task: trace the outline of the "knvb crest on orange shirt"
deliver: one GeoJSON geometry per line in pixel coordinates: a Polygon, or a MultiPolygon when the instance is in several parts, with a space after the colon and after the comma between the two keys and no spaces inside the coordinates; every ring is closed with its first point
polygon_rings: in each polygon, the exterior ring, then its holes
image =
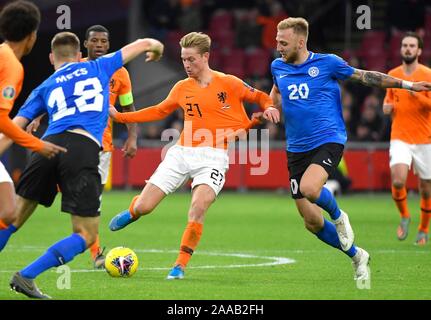
{"type": "Polygon", "coordinates": [[[223,104],[222,108],[220,109],[229,109],[230,107],[230,105],[227,105],[225,104],[227,99],[227,93],[223,91],[224,92],[221,92],[217,93],[218,100],[223,104]]]}
{"type": "Polygon", "coordinates": [[[115,80],[112,78],[111,78],[109,83],[110,87],[110,90],[113,91],[115,86],[115,80]]]}

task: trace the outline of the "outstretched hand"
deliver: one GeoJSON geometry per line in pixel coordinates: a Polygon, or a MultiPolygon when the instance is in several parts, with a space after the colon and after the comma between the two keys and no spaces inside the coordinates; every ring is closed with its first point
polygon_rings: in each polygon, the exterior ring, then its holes
{"type": "Polygon", "coordinates": [[[273,107],[268,107],[263,113],[263,118],[270,121],[274,123],[278,123],[280,120],[280,115],[279,110],[273,107]]]}
{"type": "Polygon", "coordinates": [[[253,119],[251,120],[256,119],[260,121],[263,122],[264,118],[263,117],[263,112],[256,112],[252,114],[251,119],[253,119]]]}
{"type": "Polygon", "coordinates": [[[394,106],[391,104],[384,104],[383,107],[383,112],[385,115],[389,115],[393,112],[394,106]]]}
{"type": "Polygon", "coordinates": [[[37,152],[48,159],[51,159],[61,152],[67,152],[67,149],[63,147],[59,146],[43,140],[43,147],[42,149],[37,152]]]}
{"type": "Polygon", "coordinates": [[[419,81],[421,82],[414,82],[413,81],[412,90],[417,92],[424,91],[431,91],[431,83],[429,82],[423,81],[419,81]]]}
{"type": "Polygon", "coordinates": [[[153,61],[158,61],[162,57],[164,49],[164,45],[159,41],[154,39],[151,39],[151,45],[150,49],[146,52],[146,62],[153,61]]]}
{"type": "Polygon", "coordinates": [[[145,62],[156,61],[160,60],[160,59],[162,55],[158,52],[149,51],[147,52],[146,53],[146,57],[145,62]]]}
{"type": "Polygon", "coordinates": [[[132,137],[128,137],[122,149],[123,155],[124,157],[128,158],[132,158],[136,155],[137,151],[137,143],[136,138],[132,137]]]}
{"type": "Polygon", "coordinates": [[[40,118],[36,118],[26,127],[26,131],[29,133],[32,133],[37,131],[40,125],[40,118]]]}

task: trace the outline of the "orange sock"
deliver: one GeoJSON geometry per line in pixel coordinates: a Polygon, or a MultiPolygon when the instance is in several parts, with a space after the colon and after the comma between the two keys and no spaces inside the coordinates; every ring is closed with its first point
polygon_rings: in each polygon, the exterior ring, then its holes
{"type": "Polygon", "coordinates": [[[408,218],[411,216],[410,215],[407,204],[407,191],[405,187],[401,189],[396,189],[396,188],[392,186],[392,196],[394,200],[402,218],[408,218]]]}
{"type": "Polygon", "coordinates": [[[421,205],[421,212],[419,230],[420,231],[427,233],[429,232],[429,224],[431,216],[431,198],[421,198],[420,207],[421,205]]]}
{"type": "Polygon", "coordinates": [[[135,203],[139,197],[139,195],[138,195],[133,198],[129,207],[129,212],[130,212],[132,217],[134,218],[132,219],[137,219],[139,216],[138,217],[135,211],[134,212],[134,207],[135,203]]]}
{"type": "Polygon", "coordinates": [[[199,242],[200,238],[202,234],[203,224],[191,221],[187,225],[182,237],[179,254],[175,263],[175,265],[181,265],[182,268],[185,268],[199,242]]]}
{"type": "Polygon", "coordinates": [[[92,259],[95,260],[100,251],[100,246],[99,235],[97,235],[96,241],[90,246],[89,251],[90,249],[90,254],[92,259]]]}
{"type": "Polygon", "coordinates": [[[0,230],[7,229],[8,227],[9,226],[5,223],[4,222],[4,221],[0,219],[0,230]]]}

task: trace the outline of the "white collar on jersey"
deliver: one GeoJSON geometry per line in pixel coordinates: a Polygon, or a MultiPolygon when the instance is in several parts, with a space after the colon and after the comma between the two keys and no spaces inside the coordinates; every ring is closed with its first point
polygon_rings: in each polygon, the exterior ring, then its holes
{"type": "Polygon", "coordinates": [[[55,70],[54,74],[55,73],[66,68],[71,65],[76,63],[78,62],[70,62],[68,63],[64,63],[59,69],[55,70]]]}

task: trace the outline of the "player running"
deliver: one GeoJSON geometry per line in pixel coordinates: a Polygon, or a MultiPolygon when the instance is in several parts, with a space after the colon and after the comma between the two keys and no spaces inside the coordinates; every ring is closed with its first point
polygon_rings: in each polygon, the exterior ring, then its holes
{"type": "MultiPolygon", "coordinates": [[[[109,97],[109,103],[114,106],[118,100],[124,111],[134,111],[133,98],[129,74],[126,68],[122,67],[114,73],[109,83],[110,94],[109,97]]],[[[98,25],[93,25],[87,29],[84,45],[87,49],[87,57],[80,61],[94,60],[108,53],[109,47],[109,32],[104,26],[98,25]]],[[[101,177],[102,191],[108,180],[110,169],[113,149],[112,138],[112,120],[108,119],[108,123],[103,135],[102,145],[104,149],[100,152],[99,171],[101,177]]],[[[133,158],[136,154],[137,148],[137,133],[135,124],[128,124],[128,137],[122,149],[125,157],[133,158]]],[[[95,268],[99,269],[104,267],[105,257],[103,254],[104,249],[101,249],[99,235],[89,250],[95,268]]],[[[34,120],[26,127],[28,132],[37,131],[40,124],[41,118],[45,115],[41,115],[34,120]]]]}
{"type": "MultiPolygon", "coordinates": [[[[428,242],[429,223],[431,215],[431,98],[431,92],[424,92],[416,93],[394,88],[387,91],[383,107],[384,114],[392,114],[391,139],[389,152],[392,183],[392,195],[401,216],[401,220],[397,230],[397,236],[400,241],[407,238],[410,221],[410,215],[407,204],[407,196],[406,181],[410,167],[413,163],[414,172],[419,176],[420,206],[421,214],[417,237],[415,244],[424,245],[428,242]]],[[[408,81],[431,81],[431,69],[419,63],[418,59],[423,49],[423,40],[417,34],[409,32],[404,35],[401,42],[401,50],[402,65],[390,71],[389,75],[408,81]]]]}
{"type": "Polygon", "coordinates": [[[49,124],[43,139],[68,147],[68,152],[48,160],[37,154],[33,154],[19,181],[17,188],[17,207],[13,224],[17,229],[27,220],[39,204],[50,207],[54,200],[59,186],[62,192],[62,211],[71,213],[73,234],[50,246],[42,256],[13,276],[10,283],[12,289],[33,298],[50,298],[38,289],[34,281],[37,276],[49,269],[67,263],[94,243],[98,234],[101,187],[98,165],[103,133],[108,119],[109,97],[109,82],[114,72],[143,52],[147,52],[147,61],[159,59],[163,51],[163,46],[159,41],[152,39],[140,39],[111,54],[92,61],[81,62],[80,43],[76,35],[69,32],[60,32],[52,39],[50,59],[56,71],[45,81],[33,91],[15,118],[20,125],[24,125],[41,114],[47,112],[49,116],[49,124]]]}
{"type": "MultiPolygon", "coordinates": [[[[20,61],[22,57],[30,53],[36,41],[38,28],[40,21],[40,11],[33,3],[26,1],[15,1],[5,6],[0,14],[0,36],[5,40],[0,46],[0,132],[7,137],[18,144],[42,155],[46,157],[51,158],[62,151],[66,151],[66,149],[55,145],[49,142],[40,140],[24,131],[9,118],[9,114],[13,107],[15,101],[19,95],[21,90],[24,76],[24,70],[20,61]]],[[[15,191],[13,182],[1,161],[0,164],[0,252],[9,238],[17,230],[12,224],[15,207],[15,191]]],[[[1,147],[0,154],[6,149],[1,147]]]]}
{"type": "Polygon", "coordinates": [[[340,89],[338,80],[350,79],[366,85],[384,88],[402,88],[418,91],[427,91],[431,89],[431,83],[404,81],[378,72],[361,70],[353,68],[336,55],[315,53],[307,50],[308,22],[302,18],[288,18],[278,23],[276,39],[277,50],[282,56],[273,61],[271,67],[274,83],[270,94],[276,106],[281,106],[285,120],[288,166],[292,196],[308,230],[314,234],[322,241],[342,251],[352,259],[356,280],[365,280],[369,278],[369,252],[354,245],[354,235],[347,214],[340,209],[334,197],[328,189],[324,187],[329,175],[339,164],[347,137],[342,112],[340,89]],[[324,219],[321,208],[330,214],[332,222],[324,219]]]}

